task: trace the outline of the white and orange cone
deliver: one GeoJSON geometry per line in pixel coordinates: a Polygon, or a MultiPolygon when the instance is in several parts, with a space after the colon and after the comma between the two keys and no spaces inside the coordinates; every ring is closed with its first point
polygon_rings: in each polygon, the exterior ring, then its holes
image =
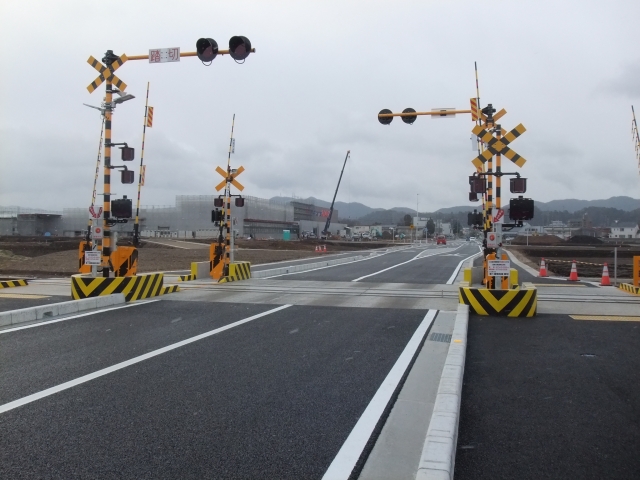
{"type": "Polygon", "coordinates": [[[323,252],[327,252],[327,249],[325,244],[324,246],[323,244],[322,249],[323,252]]]}
{"type": "Polygon", "coordinates": [[[576,262],[577,261],[573,260],[571,268],[570,275],[568,279],[570,281],[579,281],[577,271],[576,262]]]}
{"type": "Polygon", "coordinates": [[[547,277],[548,275],[544,258],[542,258],[541,261],[540,266],[539,277],[547,277]]]}
{"type": "Polygon", "coordinates": [[[600,284],[602,286],[611,286],[611,284],[608,270],[608,266],[606,262],[605,261],[603,268],[602,278],[600,284]]]}
{"type": "Polygon", "coordinates": [[[316,245],[315,250],[317,252],[321,251],[320,250],[320,247],[316,245]]]}

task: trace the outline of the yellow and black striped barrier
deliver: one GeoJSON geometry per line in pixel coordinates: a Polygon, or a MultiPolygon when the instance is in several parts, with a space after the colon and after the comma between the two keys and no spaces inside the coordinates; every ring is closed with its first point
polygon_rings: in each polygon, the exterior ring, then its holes
{"type": "Polygon", "coordinates": [[[179,291],[179,287],[176,285],[168,287],[163,287],[163,273],[155,273],[153,274],[145,274],[128,277],[98,277],[94,278],[89,276],[75,275],[71,276],[71,293],[73,299],[81,299],[120,293],[124,294],[126,301],[133,301],[148,298],[179,291]]]}
{"type": "Polygon", "coordinates": [[[250,262],[234,262],[229,264],[229,276],[222,277],[219,281],[219,283],[223,283],[236,281],[250,279],[251,275],[250,262]]]}
{"type": "Polygon", "coordinates": [[[182,275],[178,276],[178,281],[181,282],[191,281],[196,280],[196,275],[192,274],[187,274],[189,275],[182,275]]]}
{"type": "Polygon", "coordinates": [[[469,287],[467,282],[462,282],[459,288],[459,303],[469,305],[471,312],[481,315],[505,315],[511,317],[532,317],[536,315],[537,307],[537,289],[529,284],[523,284],[522,288],[507,290],[490,289],[469,287]]]}
{"type": "Polygon", "coordinates": [[[9,280],[4,280],[0,281],[0,288],[9,288],[23,286],[27,286],[28,284],[27,280],[25,279],[13,279],[9,280]]]}
{"type": "Polygon", "coordinates": [[[623,283],[621,283],[618,288],[626,292],[636,295],[640,295],[640,287],[637,287],[631,284],[623,283]]]}

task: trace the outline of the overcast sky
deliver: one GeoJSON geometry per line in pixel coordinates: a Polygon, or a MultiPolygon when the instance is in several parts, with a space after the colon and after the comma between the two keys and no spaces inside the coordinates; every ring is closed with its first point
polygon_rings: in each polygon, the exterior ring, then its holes
{"type": "MultiPolygon", "coordinates": [[[[410,127],[396,118],[390,126],[379,125],[376,114],[384,107],[398,113],[408,106],[420,111],[442,106],[468,109],[469,98],[475,96],[474,60],[479,66],[481,106],[490,103],[509,112],[500,122],[508,130],[522,122],[528,131],[510,145],[528,161],[520,173],[529,178],[528,196],[541,201],[566,198],[596,199],[619,195],[640,198],[640,179],[631,136],[631,104],[640,109],[640,2],[636,1],[346,1],[120,1],[6,0],[0,3],[0,40],[3,54],[0,66],[0,205],[47,208],[87,207],[90,203],[101,122],[100,113],[81,104],[99,105],[105,86],[90,94],[85,88],[98,74],[86,61],[91,54],[100,60],[107,49],[130,55],[146,54],[150,48],[176,47],[192,52],[199,37],[213,37],[223,50],[232,35],[246,35],[257,50],[240,66],[228,56],[218,57],[209,68],[192,56],[175,63],[151,64],[146,61],[128,61],[116,72],[136,99],[116,107],[113,123],[113,141],[132,143],[139,158],[147,81],[151,82],[150,103],[155,109],[153,128],[147,130],[145,156],[147,173],[142,195],[143,205],[173,205],[176,195],[210,195],[221,178],[213,169],[226,163],[232,114],[236,114],[236,151],[231,164],[247,168],[238,180],[245,185],[244,194],[267,198],[277,195],[331,199],[347,149],[353,152],[337,199],[361,202],[373,207],[415,206],[418,193],[421,211],[468,203],[468,176],[473,172],[470,136],[473,123],[469,115],[437,120],[422,116],[410,127]]],[[[135,185],[119,185],[119,174],[111,191],[135,197],[135,185]]]]}

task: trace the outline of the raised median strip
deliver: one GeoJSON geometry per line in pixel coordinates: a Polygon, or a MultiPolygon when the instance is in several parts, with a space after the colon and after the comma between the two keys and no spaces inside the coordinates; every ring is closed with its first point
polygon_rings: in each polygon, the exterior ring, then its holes
{"type": "Polygon", "coordinates": [[[319,268],[347,263],[364,259],[370,257],[377,256],[377,254],[372,254],[368,255],[360,255],[356,256],[323,261],[298,265],[294,265],[267,270],[253,271],[251,273],[251,278],[262,278],[293,273],[297,273],[312,270],[319,268]]]}
{"type": "Polygon", "coordinates": [[[64,315],[68,315],[84,311],[126,303],[125,295],[121,294],[110,295],[88,298],[80,300],[75,300],[14,310],[4,312],[0,312],[0,327],[18,324],[57,317],[64,315]]]}
{"type": "Polygon", "coordinates": [[[453,480],[461,399],[465,363],[469,312],[469,305],[458,305],[456,318],[450,346],[448,351],[439,385],[435,403],[415,480],[453,480]]]}

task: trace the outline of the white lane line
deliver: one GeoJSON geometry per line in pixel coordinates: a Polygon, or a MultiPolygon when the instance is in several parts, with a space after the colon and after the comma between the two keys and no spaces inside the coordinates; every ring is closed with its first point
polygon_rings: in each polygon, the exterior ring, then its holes
{"type": "Polygon", "coordinates": [[[391,398],[408,367],[438,311],[434,310],[429,310],[421,323],[416,330],[403,351],[363,413],[322,478],[324,480],[340,480],[349,478],[354,468],[391,398]]]}
{"type": "Polygon", "coordinates": [[[68,316],[61,318],[27,325],[4,330],[0,330],[0,334],[3,334],[21,330],[28,329],[65,321],[78,318],[110,311],[115,310],[137,306],[160,301],[160,299],[155,299],[153,300],[143,301],[125,305],[107,308],[99,310],[68,316]]]}
{"type": "Polygon", "coordinates": [[[210,331],[164,347],[133,358],[75,379],[30,395],[5,404],[0,406],[0,414],[51,395],[55,394],[78,385],[125,368],[200,340],[217,334],[254,320],[290,307],[292,305],[284,305],[244,319],[243,319],[210,331]]]}
{"type": "Polygon", "coordinates": [[[472,255],[466,258],[461,261],[460,262],[454,271],[452,275],[446,283],[448,285],[452,285],[455,280],[463,264],[467,261],[478,256],[482,253],[482,252],[481,248],[478,253],[472,255]]]}
{"type": "MultiPolygon", "coordinates": [[[[298,272],[293,272],[282,274],[275,275],[267,277],[263,277],[262,279],[269,279],[288,275],[292,275],[311,272],[323,269],[336,267],[369,260],[374,259],[387,254],[397,252],[398,250],[382,253],[378,255],[370,256],[359,260],[355,260],[348,262],[338,264],[334,265],[325,266],[298,272]]],[[[320,263],[318,262],[312,262],[315,263],[320,263]]]]}
{"type": "Polygon", "coordinates": [[[151,243],[161,245],[172,248],[185,249],[190,249],[190,248],[173,245],[165,243],[148,240],[142,240],[149,243],[151,243]]]}
{"type": "Polygon", "coordinates": [[[411,259],[407,261],[399,263],[376,272],[363,276],[357,278],[351,281],[353,282],[357,282],[363,279],[373,276],[377,275],[384,272],[412,262],[416,260],[444,254],[452,252],[462,247],[462,245],[452,250],[447,249],[439,252],[432,253],[427,255],[422,255],[426,252],[421,252],[411,259]]]}

